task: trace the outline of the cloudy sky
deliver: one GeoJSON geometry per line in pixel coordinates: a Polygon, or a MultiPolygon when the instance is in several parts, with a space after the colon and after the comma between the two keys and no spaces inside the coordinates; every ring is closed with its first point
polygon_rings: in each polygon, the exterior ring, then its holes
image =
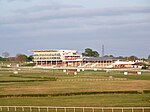
{"type": "Polygon", "coordinates": [[[106,46],[105,47],[105,54],[111,54],[115,56],[127,56],[134,55],[147,58],[150,53],[150,0],[0,0],[0,55],[5,51],[9,52],[11,56],[15,56],[18,53],[28,54],[29,55],[33,53],[28,52],[28,50],[47,49],[69,49],[78,50],[79,52],[83,52],[85,48],[89,47],[98,51],[101,55],[102,49],[102,45],[106,46]]]}

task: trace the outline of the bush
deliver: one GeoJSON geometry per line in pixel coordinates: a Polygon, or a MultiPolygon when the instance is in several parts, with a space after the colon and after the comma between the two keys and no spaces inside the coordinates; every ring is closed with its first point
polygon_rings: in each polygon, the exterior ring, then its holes
{"type": "Polygon", "coordinates": [[[145,64],[144,65],[142,68],[143,69],[148,69],[149,66],[145,64]]]}
{"type": "Polygon", "coordinates": [[[35,66],[35,63],[24,63],[26,64],[22,64],[21,66],[35,66]]]}
{"type": "MultiPolygon", "coordinates": [[[[70,96],[81,95],[85,95],[100,94],[142,94],[142,92],[134,91],[101,91],[103,92],[99,91],[101,92],[81,92],[69,93],[65,93],[51,94],[26,94],[12,95],[14,94],[6,95],[0,95],[0,98],[9,97],[42,97],[57,96],[70,96]]],[[[150,93],[150,90],[147,91],[147,90],[144,91],[150,93]]]]}
{"type": "Polygon", "coordinates": [[[144,90],[143,93],[150,93],[150,90],[144,90]]]}
{"type": "MultiPolygon", "coordinates": [[[[21,75],[15,75],[14,73],[13,75],[9,75],[10,77],[33,78],[35,79],[35,81],[37,80],[37,81],[41,81],[42,80],[42,81],[57,81],[57,78],[54,77],[25,77],[21,75]],[[35,78],[36,78],[36,79],[35,78]]],[[[33,80],[34,81],[34,80],[33,80]]]]}

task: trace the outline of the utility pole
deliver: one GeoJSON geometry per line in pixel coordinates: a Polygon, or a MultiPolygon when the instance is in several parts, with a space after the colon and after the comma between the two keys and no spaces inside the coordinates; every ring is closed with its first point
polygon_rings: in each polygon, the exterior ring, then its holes
{"type": "Polygon", "coordinates": [[[102,45],[102,58],[105,54],[104,53],[104,45],[102,45]]]}

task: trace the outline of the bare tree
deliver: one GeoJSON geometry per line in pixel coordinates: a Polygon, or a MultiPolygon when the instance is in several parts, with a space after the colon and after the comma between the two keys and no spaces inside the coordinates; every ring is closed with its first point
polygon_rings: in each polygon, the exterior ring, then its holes
{"type": "Polygon", "coordinates": [[[16,57],[16,61],[19,62],[26,62],[28,60],[26,55],[22,54],[17,54],[16,57]]]}
{"type": "Polygon", "coordinates": [[[7,52],[3,52],[2,55],[4,58],[7,58],[11,55],[7,52]]]}
{"type": "Polygon", "coordinates": [[[7,60],[10,55],[8,52],[3,52],[2,55],[6,60],[7,61],[9,60],[7,60]]]}

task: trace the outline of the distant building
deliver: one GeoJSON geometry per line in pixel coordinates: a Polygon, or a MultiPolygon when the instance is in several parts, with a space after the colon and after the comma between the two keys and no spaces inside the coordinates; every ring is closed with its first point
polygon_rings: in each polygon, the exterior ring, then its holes
{"type": "Polygon", "coordinates": [[[117,62],[117,59],[112,57],[92,57],[90,58],[83,58],[83,62],[82,67],[86,67],[99,68],[112,68],[113,66],[112,65],[116,60],[117,62]]]}
{"type": "Polygon", "coordinates": [[[38,65],[41,66],[79,66],[81,61],[82,61],[82,55],[78,54],[76,50],[31,50],[31,52],[33,52],[34,61],[36,64],[37,67],[38,65]]]}
{"type": "Polygon", "coordinates": [[[141,68],[143,64],[141,63],[137,63],[129,61],[123,60],[117,58],[111,57],[82,57],[81,53],[80,55],[76,50],[31,50],[32,53],[33,51],[34,63],[36,63],[36,66],[43,67],[72,67],[89,68],[141,68]]]}
{"type": "Polygon", "coordinates": [[[111,65],[115,68],[132,68],[133,66],[134,63],[135,65],[135,62],[129,61],[122,61],[118,60],[111,65]]]}

